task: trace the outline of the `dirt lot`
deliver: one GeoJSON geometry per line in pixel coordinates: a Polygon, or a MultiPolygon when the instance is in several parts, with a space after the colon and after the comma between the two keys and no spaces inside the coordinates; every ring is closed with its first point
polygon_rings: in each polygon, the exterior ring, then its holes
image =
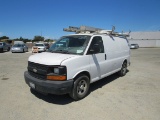
{"type": "Polygon", "coordinates": [[[160,60],[160,48],[142,48],[131,51],[131,66],[127,68],[129,70],[126,76],[120,77],[113,75],[95,83],[91,85],[90,93],[87,97],[82,100],[74,102],[68,95],[56,96],[58,95],[50,95],[46,96],[29,90],[30,89],[25,82],[23,74],[27,69],[27,60],[31,53],[14,53],[14,54],[10,52],[0,53],[0,120],[160,120],[160,60]]]}

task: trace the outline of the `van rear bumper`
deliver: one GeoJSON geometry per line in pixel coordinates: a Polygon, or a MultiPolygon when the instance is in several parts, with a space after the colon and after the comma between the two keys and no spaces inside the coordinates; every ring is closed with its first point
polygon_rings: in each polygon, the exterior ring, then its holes
{"type": "Polygon", "coordinates": [[[25,81],[29,86],[30,87],[35,90],[39,92],[46,93],[57,94],[61,95],[59,94],[63,94],[70,93],[72,89],[73,84],[73,80],[59,81],[55,81],[43,80],[32,77],[28,72],[29,71],[25,71],[24,74],[25,81]]]}

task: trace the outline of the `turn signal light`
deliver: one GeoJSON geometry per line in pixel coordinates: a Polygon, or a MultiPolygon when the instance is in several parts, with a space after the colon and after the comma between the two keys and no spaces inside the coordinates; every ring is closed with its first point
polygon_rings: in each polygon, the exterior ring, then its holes
{"type": "Polygon", "coordinates": [[[60,76],[62,75],[58,76],[54,76],[51,75],[47,76],[47,79],[50,80],[58,81],[62,81],[66,80],[66,76],[60,76]]]}

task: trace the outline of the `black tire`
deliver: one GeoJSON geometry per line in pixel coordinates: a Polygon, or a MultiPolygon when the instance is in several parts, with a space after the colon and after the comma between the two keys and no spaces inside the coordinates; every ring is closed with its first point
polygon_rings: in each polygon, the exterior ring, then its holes
{"type": "Polygon", "coordinates": [[[0,53],[3,53],[3,48],[1,48],[0,51],[0,53]]]}
{"type": "Polygon", "coordinates": [[[23,48],[23,54],[25,52],[23,48]]]}
{"type": "Polygon", "coordinates": [[[74,82],[74,83],[71,93],[69,94],[71,98],[73,98],[75,100],[79,100],[87,96],[89,90],[90,82],[88,76],[84,75],[79,75],[81,76],[78,76],[74,82]]]}
{"type": "Polygon", "coordinates": [[[7,51],[10,51],[10,47],[8,47],[7,51]]]}
{"type": "Polygon", "coordinates": [[[119,76],[125,76],[127,72],[127,62],[125,60],[122,65],[122,67],[120,71],[118,72],[119,76]]]}

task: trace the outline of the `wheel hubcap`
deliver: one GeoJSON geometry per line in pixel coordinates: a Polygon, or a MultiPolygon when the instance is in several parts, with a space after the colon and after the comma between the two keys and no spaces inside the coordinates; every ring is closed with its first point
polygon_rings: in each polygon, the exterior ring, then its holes
{"type": "Polygon", "coordinates": [[[125,74],[126,72],[126,64],[124,64],[122,69],[122,73],[125,74]]]}
{"type": "Polygon", "coordinates": [[[87,87],[87,84],[85,80],[81,80],[78,85],[77,88],[77,92],[79,95],[83,95],[86,91],[87,87]]]}

